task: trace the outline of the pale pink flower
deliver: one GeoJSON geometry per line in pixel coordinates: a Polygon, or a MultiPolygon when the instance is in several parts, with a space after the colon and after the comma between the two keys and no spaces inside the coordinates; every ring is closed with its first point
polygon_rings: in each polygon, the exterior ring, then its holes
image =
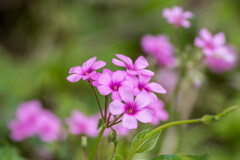
{"type": "Polygon", "coordinates": [[[142,56],[138,57],[134,64],[133,63],[131,59],[131,58],[128,57],[124,55],[120,54],[116,54],[116,55],[120,60],[113,58],[112,63],[118,66],[124,67],[128,70],[126,70],[128,74],[133,75],[144,74],[149,76],[153,76],[154,74],[155,73],[151,71],[146,69],[145,68],[149,66],[149,65],[146,59],[142,56]]]}
{"type": "Polygon", "coordinates": [[[88,80],[96,74],[96,72],[95,70],[99,69],[105,66],[107,64],[103,61],[98,61],[96,62],[97,57],[94,57],[90,59],[83,63],[82,68],[81,66],[77,66],[70,68],[69,74],[72,74],[67,77],[68,82],[69,81],[72,82],[76,82],[80,80],[80,79],[87,80],[88,80]]]}
{"type": "Polygon", "coordinates": [[[76,110],[75,109],[72,113],[72,116],[70,118],[66,119],[66,121],[69,127],[70,132],[75,135],[82,135],[84,134],[90,137],[96,137],[98,135],[97,126],[98,122],[98,118],[97,116],[93,116],[89,117],[86,116],[82,113],[76,110]]]}
{"type": "Polygon", "coordinates": [[[160,35],[154,36],[150,35],[146,35],[142,38],[141,43],[141,45],[144,51],[145,52],[151,55],[156,59],[158,64],[161,66],[173,66],[175,65],[174,48],[172,44],[169,41],[168,37],[165,35],[160,35]]]}
{"type": "Polygon", "coordinates": [[[188,19],[193,17],[193,13],[188,11],[184,12],[182,8],[178,6],[175,6],[171,9],[164,9],[162,14],[165,19],[167,19],[168,23],[172,24],[176,27],[184,26],[182,27],[186,28],[188,28],[192,25],[191,24],[188,20],[188,19]]]}
{"type": "Polygon", "coordinates": [[[114,115],[118,115],[123,114],[122,121],[122,125],[127,128],[130,129],[136,129],[138,125],[137,119],[138,121],[145,123],[149,123],[151,122],[153,118],[153,114],[152,110],[145,108],[150,102],[150,99],[146,91],[143,91],[138,94],[134,100],[134,94],[131,92],[133,91],[123,87],[119,89],[119,91],[120,95],[124,103],[120,102],[122,101],[115,100],[110,103],[109,108],[110,113],[112,113],[114,115]]]}
{"type": "Polygon", "coordinates": [[[238,59],[238,55],[236,51],[231,47],[227,46],[223,47],[222,47],[215,50],[213,54],[206,56],[205,60],[204,60],[206,65],[208,66],[211,71],[217,73],[222,73],[231,70],[235,67],[236,67],[238,59]]]}
{"type": "Polygon", "coordinates": [[[106,71],[102,73],[98,80],[99,85],[97,87],[100,93],[100,94],[104,95],[108,95],[108,94],[112,93],[112,96],[111,96],[113,100],[121,100],[121,98],[119,94],[119,88],[125,86],[123,87],[128,87],[133,89],[134,87],[133,83],[130,82],[132,81],[126,81],[125,79],[127,75],[128,74],[124,71],[121,71],[121,70],[114,72],[112,72],[109,70],[106,71]]]}
{"type": "Polygon", "coordinates": [[[225,45],[225,37],[224,33],[220,32],[213,36],[206,28],[202,28],[199,33],[199,37],[196,38],[194,42],[196,46],[203,49],[203,53],[206,55],[214,54],[212,53],[215,52],[215,50],[225,45]]]}
{"type": "Polygon", "coordinates": [[[57,140],[60,138],[61,127],[61,123],[59,119],[52,113],[49,111],[46,110],[42,112],[38,118],[38,120],[36,124],[37,129],[37,133],[41,139],[42,141],[49,142],[57,140]]]}

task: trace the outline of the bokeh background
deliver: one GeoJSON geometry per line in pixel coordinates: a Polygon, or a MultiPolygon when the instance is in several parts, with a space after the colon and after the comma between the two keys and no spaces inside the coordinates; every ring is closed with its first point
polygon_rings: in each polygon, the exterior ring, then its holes
{"type": "MultiPolygon", "coordinates": [[[[77,136],[69,136],[67,141],[46,144],[36,138],[28,139],[22,142],[15,142],[10,139],[7,124],[15,115],[18,104],[24,101],[35,99],[41,100],[45,107],[53,111],[64,122],[65,118],[70,116],[72,109],[78,109],[89,115],[98,113],[97,104],[89,87],[85,82],[71,83],[66,80],[70,66],[80,65],[86,60],[94,56],[107,62],[107,67],[114,70],[118,68],[110,62],[116,52],[124,54],[134,59],[140,55],[144,54],[141,49],[140,42],[141,37],[146,34],[165,34],[169,36],[172,43],[172,35],[173,27],[162,18],[162,10],[177,5],[181,6],[186,10],[192,11],[195,15],[190,29],[180,29],[180,46],[193,45],[193,40],[198,34],[200,28],[205,27],[214,33],[222,31],[226,34],[227,42],[233,45],[240,51],[240,0],[217,0],[213,1],[205,0],[118,0],[111,1],[107,0],[0,0],[0,153],[0,158],[5,160],[12,159],[56,159],[60,160],[69,159],[81,159],[81,153],[77,136]]],[[[240,160],[240,109],[220,122],[208,125],[194,125],[188,126],[183,135],[179,153],[188,154],[201,154],[210,153],[210,160],[240,160]]],[[[201,88],[196,91],[197,95],[189,118],[195,118],[207,113],[214,114],[229,106],[236,105],[240,106],[240,67],[234,70],[223,74],[214,74],[207,70],[204,83],[201,88]]],[[[126,155],[130,150],[130,140],[137,131],[133,131],[128,137],[120,140],[117,152],[126,155]]],[[[138,156],[143,159],[148,159],[157,152],[156,150],[142,155],[138,156]]],[[[171,147],[163,146],[161,153],[172,153],[171,147]]],[[[89,144],[95,141],[90,139],[89,144]]],[[[174,140],[169,139],[169,143],[174,140]]]]}

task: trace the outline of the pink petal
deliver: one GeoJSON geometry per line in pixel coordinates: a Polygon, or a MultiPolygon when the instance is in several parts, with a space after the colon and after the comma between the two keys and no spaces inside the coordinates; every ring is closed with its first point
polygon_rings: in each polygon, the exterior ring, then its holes
{"type": "Polygon", "coordinates": [[[125,63],[121,61],[114,58],[113,57],[112,62],[113,64],[118,66],[125,67],[126,67],[125,63]]]}
{"type": "Polygon", "coordinates": [[[213,37],[214,44],[218,45],[216,46],[220,46],[224,45],[226,40],[225,41],[225,37],[224,33],[221,32],[217,34],[213,37]]]}
{"type": "Polygon", "coordinates": [[[120,86],[119,91],[120,96],[125,103],[133,102],[134,98],[133,95],[133,91],[130,89],[125,87],[121,87],[120,86]]]}
{"type": "Polygon", "coordinates": [[[99,69],[105,66],[106,64],[106,62],[102,61],[98,61],[96,62],[92,65],[92,69],[95,70],[99,69]]]}
{"type": "Polygon", "coordinates": [[[106,73],[110,75],[111,77],[113,73],[114,72],[108,69],[104,68],[103,71],[103,73],[106,73]]]}
{"type": "Polygon", "coordinates": [[[132,67],[133,67],[133,63],[131,59],[128,57],[124,55],[120,54],[116,54],[116,56],[124,62],[125,62],[127,66],[132,67]]]}
{"type": "Polygon", "coordinates": [[[165,94],[166,92],[166,91],[160,84],[153,82],[152,82],[148,84],[148,88],[152,91],[158,93],[165,94]]]}
{"type": "Polygon", "coordinates": [[[189,28],[191,25],[191,23],[189,21],[185,20],[182,22],[182,26],[185,28],[189,28]]]}
{"type": "Polygon", "coordinates": [[[111,98],[113,99],[111,100],[117,100],[122,101],[122,100],[119,93],[117,92],[119,91],[113,91],[112,94],[111,98]]]}
{"type": "Polygon", "coordinates": [[[147,123],[152,122],[153,117],[154,113],[152,110],[148,109],[143,109],[141,110],[137,113],[135,117],[138,118],[136,119],[143,123],[147,123]]]}
{"type": "Polygon", "coordinates": [[[146,85],[144,84],[148,84],[152,77],[151,76],[143,75],[139,75],[139,81],[140,83],[146,85]]]}
{"type": "Polygon", "coordinates": [[[182,8],[178,6],[174,6],[172,9],[172,13],[174,13],[176,15],[181,15],[183,11],[183,9],[182,8]]]}
{"type": "Polygon", "coordinates": [[[96,60],[97,58],[98,57],[94,57],[90,59],[83,63],[82,68],[85,70],[89,69],[93,64],[96,60]]]}
{"type": "Polygon", "coordinates": [[[105,85],[101,85],[97,87],[99,92],[100,92],[101,95],[107,95],[111,93],[112,91],[110,87],[105,85]]]}
{"type": "Polygon", "coordinates": [[[150,103],[150,99],[148,93],[144,90],[142,91],[136,96],[135,103],[138,109],[140,109],[146,106],[150,103]]]}
{"type": "Polygon", "coordinates": [[[67,78],[67,80],[71,82],[75,82],[79,81],[82,77],[81,75],[77,74],[71,74],[73,75],[69,75],[67,78]]]}
{"type": "Polygon", "coordinates": [[[149,66],[148,62],[147,61],[143,56],[139,56],[135,62],[134,65],[135,68],[139,70],[139,69],[143,69],[149,66]]]}
{"type": "Polygon", "coordinates": [[[142,70],[138,73],[141,74],[149,76],[154,76],[155,73],[149,70],[145,69],[143,70],[142,70]]]}
{"type": "Polygon", "coordinates": [[[115,82],[120,82],[124,80],[126,76],[127,73],[124,71],[119,71],[121,70],[114,72],[112,76],[112,81],[115,82]]]}
{"type": "Polygon", "coordinates": [[[211,40],[212,36],[212,35],[206,28],[202,28],[204,29],[201,29],[199,33],[201,38],[207,41],[211,40]]]}
{"type": "Polygon", "coordinates": [[[164,9],[162,13],[162,14],[164,18],[168,18],[171,14],[171,10],[169,9],[164,9]]]}
{"type": "Polygon", "coordinates": [[[138,125],[137,120],[134,118],[135,117],[127,114],[124,114],[122,120],[122,125],[125,127],[129,129],[136,129],[138,125]]]}
{"type": "Polygon", "coordinates": [[[71,68],[70,69],[69,74],[74,74],[72,73],[81,74],[82,72],[82,70],[80,66],[76,66],[71,68]]]}
{"type": "Polygon", "coordinates": [[[205,45],[204,41],[198,37],[196,38],[195,38],[194,42],[195,46],[200,47],[198,48],[203,48],[205,45]]]}
{"type": "Polygon", "coordinates": [[[185,12],[184,13],[184,18],[192,18],[194,16],[192,12],[188,11],[187,11],[185,12]]]}
{"type": "Polygon", "coordinates": [[[99,77],[98,82],[98,83],[102,84],[107,85],[111,83],[111,76],[107,73],[105,72],[99,77]]]}
{"type": "Polygon", "coordinates": [[[117,100],[114,100],[114,101],[110,103],[109,108],[109,112],[113,114],[114,115],[118,115],[124,112],[124,107],[125,105],[121,102],[117,100]]]}

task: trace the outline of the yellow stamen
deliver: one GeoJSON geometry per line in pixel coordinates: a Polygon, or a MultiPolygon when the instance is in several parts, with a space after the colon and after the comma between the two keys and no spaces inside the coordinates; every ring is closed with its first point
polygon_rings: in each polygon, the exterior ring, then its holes
{"type": "Polygon", "coordinates": [[[132,114],[133,112],[133,110],[131,109],[129,109],[129,113],[132,114]]]}
{"type": "Polygon", "coordinates": [[[144,89],[145,88],[140,89],[143,91],[144,89]]]}
{"type": "Polygon", "coordinates": [[[84,74],[88,75],[90,73],[87,72],[84,74]]]}
{"type": "Polygon", "coordinates": [[[119,88],[116,86],[114,86],[113,89],[116,90],[119,88]]]}

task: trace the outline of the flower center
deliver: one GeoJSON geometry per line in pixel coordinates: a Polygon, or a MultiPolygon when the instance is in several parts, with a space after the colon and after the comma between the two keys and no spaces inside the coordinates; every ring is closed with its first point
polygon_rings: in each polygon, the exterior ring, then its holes
{"type": "Polygon", "coordinates": [[[137,111],[135,107],[136,106],[129,104],[131,105],[127,105],[126,108],[125,112],[130,115],[132,115],[136,113],[137,111]]]}
{"type": "Polygon", "coordinates": [[[144,89],[145,88],[141,88],[142,92],[144,89]]]}
{"type": "Polygon", "coordinates": [[[119,87],[115,86],[112,88],[116,91],[119,89],[117,88],[119,87]]]}
{"type": "Polygon", "coordinates": [[[128,109],[128,111],[126,111],[130,114],[133,114],[133,110],[132,109],[128,109]]]}
{"type": "Polygon", "coordinates": [[[90,73],[88,72],[84,73],[87,75],[90,73]]]}

